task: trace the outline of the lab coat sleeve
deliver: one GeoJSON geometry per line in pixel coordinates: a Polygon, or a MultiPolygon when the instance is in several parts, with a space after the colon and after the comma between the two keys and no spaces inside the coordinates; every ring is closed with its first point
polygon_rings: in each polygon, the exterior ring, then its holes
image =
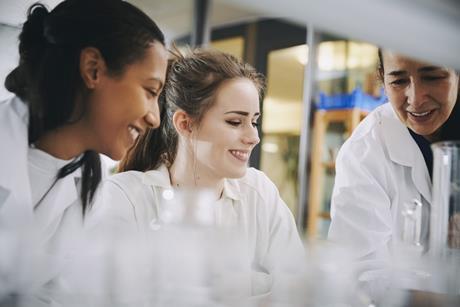
{"type": "Polygon", "coordinates": [[[138,225],[135,208],[131,198],[128,195],[121,185],[117,181],[110,179],[105,180],[97,194],[92,208],[85,221],[85,229],[90,232],[95,231],[123,232],[130,231],[138,231],[138,225]]]}
{"type": "MultiPolygon", "coordinates": [[[[298,271],[300,266],[305,263],[305,252],[303,244],[298,233],[293,215],[291,211],[279,195],[279,191],[272,181],[265,176],[265,189],[267,206],[269,210],[268,214],[269,224],[268,235],[269,239],[266,260],[266,265],[276,272],[281,273],[294,270],[298,271]]],[[[274,276],[276,283],[276,273],[274,276]]]]}
{"type": "Polygon", "coordinates": [[[357,268],[360,281],[372,280],[383,276],[389,260],[389,243],[392,235],[391,196],[388,190],[388,164],[383,147],[378,141],[378,137],[370,133],[364,137],[347,141],[339,152],[336,163],[336,177],[332,196],[331,213],[332,220],[328,235],[330,240],[344,245],[350,248],[353,256],[357,261],[357,268]]]}

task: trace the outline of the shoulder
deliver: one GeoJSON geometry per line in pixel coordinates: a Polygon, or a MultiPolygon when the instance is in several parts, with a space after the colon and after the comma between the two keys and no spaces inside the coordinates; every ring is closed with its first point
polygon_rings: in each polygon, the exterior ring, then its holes
{"type": "Polygon", "coordinates": [[[255,193],[259,193],[263,197],[267,191],[272,191],[277,189],[275,185],[268,177],[265,173],[252,167],[247,169],[245,176],[238,180],[241,189],[255,193]]]}
{"type": "Polygon", "coordinates": [[[109,176],[104,182],[105,189],[117,189],[122,192],[130,199],[138,199],[144,197],[150,198],[152,193],[152,187],[170,187],[169,178],[166,171],[163,166],[158,169],[144,172],[138,171],[129,171],[116,174],[109,176]]]}
{"type": "Polygon", "coordinates": [[[269,206],[274,205],[281,201],[278,190],[276,186],[268,177],[265,173],[261,171],[254,168],[248,168],[246,174],[242,178],[236,179],[232,179],[233,185],[236,185],[238,193],[243,201],[248,203],[257,204],[264,204],[264,206],[269,206]]]}
{"type": "Polygon", "coordinates": [[[26,158],[27,160],[28,138],[28,106],[17,97],[13,97],[6,100],[0,101],[0,139],[2,142],[2,148],[0,151],[0,162],[1,168],[4,173],[18,174],[19,173],[25,174],[27,167],[26,158]],[[17,166],[20,162],[21,167],[17,166]]]}
{"type": "Polygon", "coordinates": [[[115,187],[123,191],[128,191],[137,190],[142,187],[142,183],[144,175],[144,172],[134,171],[128,171],[126,172],[118,173],[107,177],[104,181],[104,186],[110,186],[115,187]]]}
{"type": "Polygon", "coordinates": [[[364,119],[356,128],[353,132],[349,139],[351,141],[358,141],[369,137],[376,134],[378,132],[384,127],[386,123],[397,121],[399,121],[396,116],[394,112],[390,103],[385,104],[380,106],[367,115],[364,119]]]}
{"type": "Polygon", "coordinates": [[[26,121],[28,116],[28,107],[25,102],[23,102],[18,96],[14,96],[7,99],[0,101],[0,114],[4,115],[8,114],[9,117],[13,116],[22,120],[26,121]]]}
{"type": "Polygon", "coordinates": [[[348,139],[344,143],[339,152],[338,159],[351,155],[363,158],[366,156],[371,155],[375,159],[375,154],[385,154],[388,137],[384,137],[387,133],[388,127],[396,127],[403,130],[401,123],[394,112],[390,103],[387,103],[373,110],[356,128],[348,139]]]}

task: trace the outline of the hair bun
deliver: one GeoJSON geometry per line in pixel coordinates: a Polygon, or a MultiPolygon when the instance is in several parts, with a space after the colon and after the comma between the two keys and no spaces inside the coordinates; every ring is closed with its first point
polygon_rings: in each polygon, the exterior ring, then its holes
{"type": "Polygon", "coordinates": [[[44,35],[44,26],[45,20],[49,13],[45,6],[39,3],[34,3],[28,10],[27,21],[24,23],[23,30],[20,36],[20,44],[19,49],[21,56],[25,55],[27,58],[31,57],[35,57],[35,55],[42,54],[42,51],[46,42],[44,35]]]}

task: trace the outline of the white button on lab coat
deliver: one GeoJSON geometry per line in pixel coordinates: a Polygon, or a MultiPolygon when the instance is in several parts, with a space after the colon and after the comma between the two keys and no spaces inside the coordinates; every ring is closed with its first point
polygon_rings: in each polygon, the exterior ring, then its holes
{"type": "Polygon", "coordinates": [[[336,177],[333,191],[331,212],[332,220],[329,232],[329,239],[353,247],[356,256],[359,260],[360,279],[363,281],[376,279],[385,269],[390,260],[392,243],[399,234],[398,229],[403,204],[416,199],[422,202],[424,208],[423,219],[424,238],[426,241],[428,228],[429,210],[431,203],[431,179],[422,154],[418,146],[411,136],[407,128],[398,118],[389,103],[374,110],[355,130],[339,151],[336,163],[336,177]]]}

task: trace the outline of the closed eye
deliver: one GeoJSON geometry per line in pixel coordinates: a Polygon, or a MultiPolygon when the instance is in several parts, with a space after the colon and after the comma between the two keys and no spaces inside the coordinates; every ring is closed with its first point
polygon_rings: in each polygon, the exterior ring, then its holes
{"type": "Polygon", "coordinates": [[[391,85],[395,85],[396,86],[405,84],[409,81],[406,79],[397,79],[395,80],[390,82],[391,85]]]}
{"type": "Polygon", "coordinates": [[[157,95],[157,91],[152,89],[146,88],[145,89],[149,96],[154,97],[158,96],[157,95]]]}
{"type": "Polygon", "coordinates": [[[236,127],[240,125],[241,123],[240,121],[228,120],[225,122],[232,126],[235,126],[236,127]]]}
{"type": "Polygon", "coordinates": [[[445,76],[423,76],[422,78],[425,80],[429,81],[433,81],[440,80],[445,78],[445,76]]]}
{"type": "Polygon", "coordinates": [[[255,128],[259,127],[259,123],[257,122],[252,122],[253,127],[257,127],[255,128]]]}

